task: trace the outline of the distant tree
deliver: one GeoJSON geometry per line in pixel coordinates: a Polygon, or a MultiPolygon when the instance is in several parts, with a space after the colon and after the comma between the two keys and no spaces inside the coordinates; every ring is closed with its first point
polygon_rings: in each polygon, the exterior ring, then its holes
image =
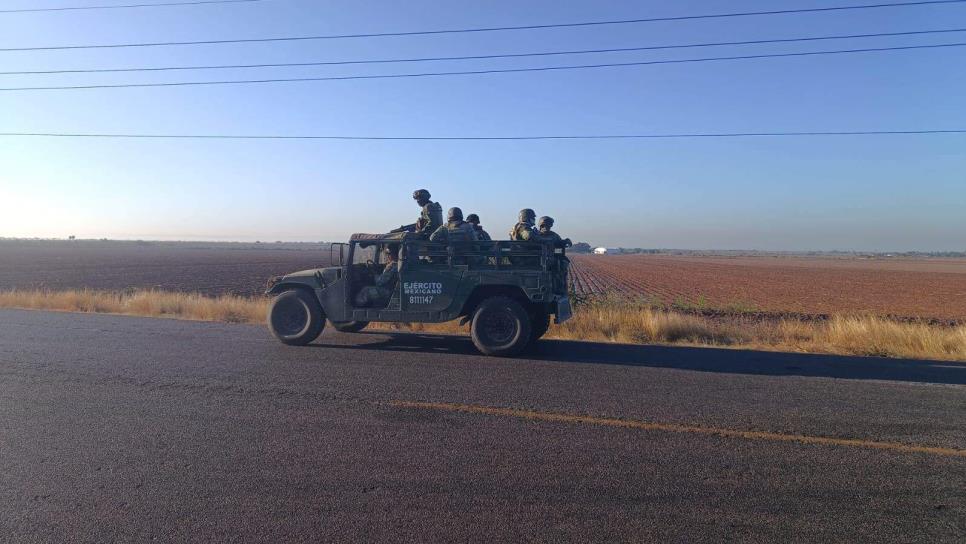
{"type": "Polygon", "coordinates": [[[75,235],[71,235],[67,238],[72,241],[76,239],[76,236],[75,235]]]}
{"type": "Polygon", "coordinates": [[[591,253],[593,249],[589,243],[583,242],[579,242],[574,244],[570,249],[571,252],[576,253],[591,253]]]}

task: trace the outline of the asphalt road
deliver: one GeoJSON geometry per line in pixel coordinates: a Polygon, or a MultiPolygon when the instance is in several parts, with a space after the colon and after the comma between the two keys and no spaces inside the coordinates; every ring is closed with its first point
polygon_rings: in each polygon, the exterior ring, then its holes
{"type": "Polygon", "coordinates": [[[0,542],[213,541],[520,541],[963,542],[966,537],[966,365],[721,350],[545,342],[527,359],[494,359],[476,355],[467,339],[420,335],[340,334],[328,329],[316,345],[298,349],[279,344],[261,327],[140,318],[0,310],[0,542]]]}

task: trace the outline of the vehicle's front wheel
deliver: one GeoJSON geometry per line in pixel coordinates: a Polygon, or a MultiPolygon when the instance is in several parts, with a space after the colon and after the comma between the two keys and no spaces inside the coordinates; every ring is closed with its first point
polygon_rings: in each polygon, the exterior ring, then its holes
{"type": "Polygon", "coordinates": [[[479,351],[487,355],[502,356],[511,356],[520,352],[528,345],[531,335],[531,320],[529,315],[521,304],[509,297],[497,296],[483,301],[474,312],[471,327],[471,336],[474,344],[479,351]]]}
{"type": "Polygon", "coordinates": [[[300,289],[286,290],[274,298],[270,306],[267,318],[268,327],[274,336],[284,343],[290,345],[306,345],[316,339],[321,333],[325,324],[325,319],[321,306],[316,298],[306,291],[300,289]]]}
{"type": "Polygon", "coordinates": [[[331,322],[334,328],[340,332],[347,333],[357,333],[363,330],[370,323],[367,321],[347,321],[345,322],[331,322]]]}

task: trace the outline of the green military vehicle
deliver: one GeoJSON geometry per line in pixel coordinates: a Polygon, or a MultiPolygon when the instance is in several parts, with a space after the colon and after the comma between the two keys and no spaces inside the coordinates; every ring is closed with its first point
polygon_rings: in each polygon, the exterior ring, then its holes
{"type": "Polygon", "coordinates": [[[434,243],[413,234],[391,234],[354,234],[347,244],[331,244],[330,259],[334,266],[297,272],[272,279],[267,294],[274,295],[267,318],[269,329],[281,342],[291,345],[306,345],[320,336],[327,318],[338,331],[359,332],[371,322],[439,323],[459,319],[461,325],[470,323],[472,342],[486,355],[507,356],[518,353],[546,334],[552,316],[560,324],[572,317],[568,296],[564,250],[542,241],[485,241],[434,243]],[[390,272],[394,281],[384,288],[384,297],[361,301],[359,294],[384,280],[390,272]]]}

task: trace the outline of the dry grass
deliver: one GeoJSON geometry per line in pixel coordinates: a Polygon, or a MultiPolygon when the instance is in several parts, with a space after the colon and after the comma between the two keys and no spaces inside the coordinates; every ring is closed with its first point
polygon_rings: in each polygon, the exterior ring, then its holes
{"type": "MultiPolygon", "coordinates": [[[[836,316],[825,322],[780,321],[776,322],[723,321],[640,306],[611,303],[583,304],[576,309],[574,318],[563,325],[551,327],[546,338],[629,343],[656,343],[723,346],[793,351],[966,361],[966,325],[947,327],[922,323],[905,323],[873,316],[836,316]]],[[[0,307],[133,315],[237,323],[264,323],[268,299],[225,296],[213,298],[197,294],[148,291],[125,293],[81,290],[77,291],[0,291],[0,307]]],[[[463,333],[467,330],[454,321],[440,324],[373,324],[373,329],[463,333]]]]}
{"type": "Polygon", "coordinates": [[[198,294],[155,291],[139,291],[124,293],[84,290],[58,291],[0,291],[0,307],[95,313],[104,313],[173,318],[234,323],[248,323],[263,322],[267,311],[267,300],[259,298],[246,298],[229,295],[213,298],[198,294]]]}
{"type": "Polygon", "coordinates": [[[924,354],[930,357],[966,360],[966,326],[948,327],[938,327],[920,323],[900,323],[876,317],[835,317],[824,327],[822,340],[828,344],[855,354],[894,357],[918,357],[924,354]]]}
{"type": "Polygon", "coordinates": [[[660,311],[648,308],[630,308],[608,304],[582,307],[575,314],[574,318],[561,326],[552,328],[551,333],[556,338],[590,340],[630,343],[668,343],[683,342],[701,344],[730,344],[730,338],[723,337],[720,331],[715,331],[703,318],[676,313],[660,311]]]}

